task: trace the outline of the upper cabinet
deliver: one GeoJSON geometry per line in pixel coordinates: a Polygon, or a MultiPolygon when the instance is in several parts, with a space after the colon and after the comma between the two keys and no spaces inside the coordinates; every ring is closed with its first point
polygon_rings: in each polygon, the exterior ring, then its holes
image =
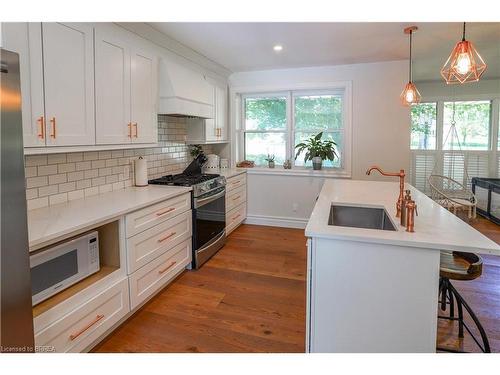
{"type": "Polygon", "coordinates": [[[92,28],[86,24],[46,23],[4,23],[2,27],[5,47],[19,53],[20,61],[24,142],[25,147],[93,145],[95,141],[94,102],[94,74],[93,33],[92,28]]]}
{"type": "Polygon", "coordinates": [[[158,96],[157,91],[157,58],[146,51],[133,48],[131,56],[131,116],[133,135],[132,141],[136,143],[142,143],[157,142],[157,112],[156,105],[158,96]]]}
{"type": "Polygon", "coordinates": [[[158,67],[158,56],[150,43],[119,27],[111,24],[69,23],[2,23],[2,35],[4,48],[20,53],[20,61],[24,144],[27,153],[37,153],[88,150],[95,149],[97,145],[102,149],[109,145],[113,147],[129,147],[133,144],[150,146],[157,143],[158,67]]]}
{"type": "Polygon", "coordinates": [[[228,114],[227,97],[227,86],[215,81],[209,80],[209,84],[211,85],[212,98],[212,102],[214,110],[214,115],[212,119],[189,119],[187,123],[187,142],[193,144],[220,143],[226,143],[228,139],[227,118],[228,114]]]}
{"type": "Polygon", "coordinates": [[[94,101],[94,59],[93,28],[87,24],[42,23],[44,101],[45,105],[45,141],[48,146],[57,146],[93,145],[95,141],[94,101]]]}
{"type": "Polygon", "coordinates": [[[117,27],[110,25],[96,26],[95,33],[96,109],[96,143],[101,145],[112,144],[143,143],[153,143],[157,142],[158,58],[146,48],[140,48],[134,41],[127,38],[127,33],[117,27]]]}

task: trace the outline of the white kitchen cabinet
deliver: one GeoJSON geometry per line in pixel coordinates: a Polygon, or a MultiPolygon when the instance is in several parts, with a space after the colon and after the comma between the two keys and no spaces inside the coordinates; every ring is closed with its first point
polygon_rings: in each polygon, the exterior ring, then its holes
{"type": "Polygon", "coordinates": [[[95,141],[94,96],[94,60],[93,27],[87,24],[42,23],[44,88],[46,137],[46,145],[54,146],[94,145],[95,141]]]}
{"type": "Polygon", "coordinates": [[[187,120],[187,142],[193,144],[222,143],[227,143],[227,135],[227,87],[218,83],[211,83],[213,91],[213,95],[214,119],[206,119],[192,118],[187,120]]]}
{"type": "Polygon", "coordinates": [[[96,106],[96,144],[122,144],[131,142],[130,97],[130,48],[118,31],[114,28],[95,28],[95,72],[96,80],[95,84],[96,106]]]}
{"type": "Polygon", "coordinates": [[[93,29],[89,24],[77,23],[19,23],[2,25],[2,30],[6,30],[4,37],[6,47],[20,54],[21,87],[23,100],[23,130],[25,147],[92,145],[95,141],[94,102],[94,64],[93,29]]]}
{"type": "Polygon", "coordinates": [[[107,26],[97,26],[95,32],[95,46],[96,54],[95,58],[96,80],[96,144],[157,143],[157,85],[158,67],[157,57],[148,51],[137,48],[137,44],[130,40],[127,32],[116,27],[105,25],[107,26]]]}
{"type": "Polygon", "coordinates": [[[218,141],[226,142],[227,140],[227,92],[227,87],[225,86],[216,85],[215,88],[215,133],[218,141]]]}
{"type": "Polygon", "coordinates": [[[43,67],[41,62],[42,50],[42,34],[41,23],[12,23],[2,23],[2,44],[5,49],[19,53],[22,103],[22,117],[24,140],[24,147],[45,147],[45,123],[43,93],[43,67]]]}
{"type": "Polygon", "coordinates": [[[131,105],[132,141],[135,143],[156,143],[158,134],[157,129],[157,99],[158,95],[157,88],[157,77],[158,65],[157,58],[152,54],[147,51],[135,49],[131,55],[131,105]]]}
{"type": "Polygon", "coordinates": [[[226,182],[226,235],[228,235],[242,223],[246,218],[246,205],[247,197],[246,176],[246,172],[241,174],[235,175],[227,178],[226,182]]]}

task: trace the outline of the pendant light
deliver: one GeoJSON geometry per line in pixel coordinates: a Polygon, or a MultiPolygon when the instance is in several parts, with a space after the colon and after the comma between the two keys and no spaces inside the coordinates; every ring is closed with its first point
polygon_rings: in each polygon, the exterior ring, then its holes
{"type": "Polygon", "coordinates": [[[486,69],[487,66],[471,42],[465,39],[465,21],[463,24],[463,36],[461,41],[456,44],[448,59],[440,71],[447,84],[454,83],[462,83],[478,81],[486,69]]]}
{"type": "Polygon", "coordinates": [[[409,81],[406,85],[400,96],[402,105],[409,106],[416,103],[419,103],[421,99],[421,96],[415,85],[412,81],[412,35],[414,31],[418,30],[417,26],[412,26],[404,29],[404,33],[409,35],[409,54],[410,52],[409,61],[409,81]]]}

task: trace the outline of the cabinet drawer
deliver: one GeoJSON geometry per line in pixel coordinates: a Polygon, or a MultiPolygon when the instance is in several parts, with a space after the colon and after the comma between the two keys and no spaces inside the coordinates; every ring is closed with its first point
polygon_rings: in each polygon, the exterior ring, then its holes
{"type": "Polygon", "coordinates": [[[192,212],[190,210],[186,212],[149,229],[134,236],[127,239],[128,269],[128,273],[130,274],[162,254],[168,252],[176,245],[192,236],[192,212]]]}
{"type": "Polygon", "coordinates": [[[130,298],[132,309],[138,306],[146,299],[162,287],[180,271],[186,267],[191,261],[192,254],[191,239],[188,239],[175,247],[170,251],[160,256],[156,259],[147,264],[134,273],[129,277],[130,289],[130,298]]]}
{"type": "Polygon", "coordinates": [[[245,220],[246,216],[246,202],[243,203],[226,214],[226,235],[227,235],[231,232],[237,227],[245,220]]]}
{"type": "Polygon", "coordinates": [[[245,173],[234,176],[227,179],[227,184],[226,188],[228,192],[239,187],[246,185],[246,173],[245,173]]]}
{"type": "Polygon", "coordinates": [[[126,215],[126,234],[127,238],[132,236],[154,226],[179,214],[191,209],[191,193],[186,193],[184,194],[145,208],[126,215]]]}
{"type": "Polygon", "coordinates": [[[242,186],[229,192],[226,196],[226,212],[228,212],[244,202],[246,202],[246,186],[242,186]]]}
{"type": "Polygon", "coordinates": [[[127,278],[123,280],[90,299],[65,316],[39,332],[35,336],[35,344],[38,346],[53,346],[56,352],[79,352],[89,345],[106,331],[116,323],[130,311],[129,300],[129,292],[127,278]]]}

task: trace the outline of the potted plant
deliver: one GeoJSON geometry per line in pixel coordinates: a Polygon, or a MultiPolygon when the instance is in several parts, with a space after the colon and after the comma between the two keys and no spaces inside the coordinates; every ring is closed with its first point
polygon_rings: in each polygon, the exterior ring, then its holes
{"type": "Polygon", "coordinates": [[[268,167],[270,168],[274,168],[275,166],[275,155],[269,155],[268,153],[267,158],[264,159],[268,162],[268,167]]]}
{"type": "Polygon", "coordinates": [[[203,153],[202,146],[200,145],[195,144],[190,146],[190,155],[194,158],[195,158],[202,153],[203,153]]]}
{"type": "Polygon", "coordinates": [[[296,154],[295,159],[305,150],[307,150],[304,159],[305,164],[308,160],[312,161],[314,170],[319,170],[322,168],[322,164],[323,160],[327,160],[334,161],[335,158],[338,157],[335,147],[337,146],[335,142],[331,140],[321,140],[323,132],[320,133],[310,138],[304,142],[299,143],[295,147],[297,150],[296,154]]]}

